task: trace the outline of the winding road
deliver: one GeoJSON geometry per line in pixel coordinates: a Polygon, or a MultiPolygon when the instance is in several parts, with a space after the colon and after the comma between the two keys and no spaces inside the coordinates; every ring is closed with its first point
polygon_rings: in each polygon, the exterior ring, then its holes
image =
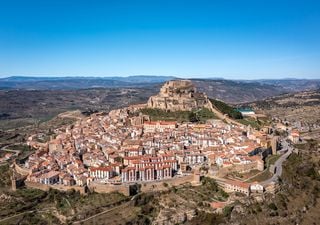
{"type": "Polygon", "coordinates": [[[294,149],[290,146],[289,145],[287,141],[283,140],[281,143],[282,145],[282,149],[279,151],[285,151],[285,153],[276,161],[274,165],[275,167],[275,171],[276,171],[272,177],[264,181],[260,182],[260,184],[264,186],[268,186],[271,182],[277,182],[279,177],[282,175],[282,165],[285,160],[290,156],[293,150],[294,149]]]}
{"type": "MultiPolygon", "coordinates": [[[[20,153],[22,151],[18,150],[9,149],[10,146],[18,144],[22,144],[20,143],[15,143],[17,144],[12,144],[6,145],[1,148],[0,147],[0,151],[6,152],[10,152],[15,154],[11,157],[9,158],[12,159],[13,157],[17,157],[20,153]]],[[[0,161],[0,166],[5,165],[8,163],[8,160],[4,160],[6,161],[0,161]]],[[[1,142],[0,144],[2,144],[1,142]]]]}

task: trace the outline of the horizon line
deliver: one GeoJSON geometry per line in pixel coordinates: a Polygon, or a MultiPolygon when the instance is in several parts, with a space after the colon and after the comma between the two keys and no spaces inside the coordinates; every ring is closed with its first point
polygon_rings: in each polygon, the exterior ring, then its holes
{"type": "Polygon", "coordinates": [[[169,77],[183,79],[208,79],[227,80],[244,80],[242,81],[250,80],[254,81],[255,80],[320,80],[320,78],[301,78],[294,77],[272,78],[228,78],[217,76],[205,76],[201,77],[191,76],[192,77],[177,75],[161,75],[141,74],[135,74],[131,75],[97,75],[93,76],[87,75],[16,75],[0,76],[0,79],[5,79],[17,77],[26,78],[37,78],[41,79],[42,78],[118,78],[141,77],[169,77]]]}

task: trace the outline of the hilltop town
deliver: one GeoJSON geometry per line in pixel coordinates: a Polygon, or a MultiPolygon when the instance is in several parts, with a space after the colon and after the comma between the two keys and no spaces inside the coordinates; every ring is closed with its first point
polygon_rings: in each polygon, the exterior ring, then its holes
{"type": "MultiPolygon", "coordinates": [[[[190,80],[175,80],[164,83],[158,94],[152,95],[146,103],[134,104],[109,111],[92,112],[84,114],[79,111],[71,111],[63,113],[53,120],[38,127],[34,127],[25,140],[26,146],[19,144],[4,145],[0,160],[3,165],[11,161],[12,165],[1,182],[10,183],[12,190],[0,196],[0,202],[7,204],[18,204],[20,198],[15,196],[31,192],[33,208],[42,207],[52,207],[59,211],[53,213],[55,217],[36,218],[50,222],[54,218],[57,224],[62,223],[88,221],[88,224],[98,218],[101,223],[114,224],[140,223],[169,224],[185,223],[198,224],[208,220],[203,213],[214,216],[214,221],[236,221],[238,217],[247,222],[243,215],[246,210],[253,210],[256,204],[260,204],[264,214],[275,208],[270,203],[288,187],[281,182],[288,177],[288,166],[297,155],[298,151],[292,147],[305,145],[310,143],[301,140],[302,130],[286,121],[274,120],[270,124],[262,111],[250,107],[237,109],[221,101],[209,98],[206,94],[197,90],[190,80]],[[113,217],[118,210],[118,205],[122,209],[119,216],[113,217]],[[47,197],[40,200],[36,193],[47,197]],[[100,215],[101,210],[106,210],[106,215],[100,215]],[[227,210],[234,216],[228,218],[227,210]],[[47,198],[55,200],[50,204],[47,198]],[[143,217],[137,210],[143,210],[143,217]],[[128,215],[122,212],[133,212],[128,215]]],[[[4,215],[11,215],[9,207],[4,215]]],[[[42,209],[36,209],[43,216],[42,209]]],[[[10,217],[3,216],[7,222],[10,217]]],[[[311,172],[306,171],[307,178],[311,172]]]]}
{"type": "Polygon", "coordinates": [[[232,119],[220,113],[215,119],[209,119],[204,122],[152,121],[150,116],[143,113],[143,109],[154,109],[165,110],[163,112],[200,110],[204,108],[217,112],[205,94],[197,91],[191,81],[185,80],[167,81],[161,89],[159,95],[151,96],[146,104],[135,105],[111,111],[107,114],[103,113],[97,113],[78,121],[72,125],[59,129],[48,142],[39,141],[39,133],[28,137],[28,145],[36,150],[20,168],[27,177],[26,181],[30,184],[53,185],[65,188],[82,187],[86,186],[96,190],[114,190],[121,185],[161,181],[183,183],[187,178],[188,182],[199,182],[199,170],[205,166],[209,168],[210,175],[217,178],[226,190],[233,191],[240,189],[247,195],[257,186],[249,183],[224,179],[225,174],[233,172],[245,173],[264,170],[264,158],[271,153],[268,149],[271,145],[271,137],[267,132],[254,130],[249,126],[245,126],[236,122],[232,123],[232,119]]]}

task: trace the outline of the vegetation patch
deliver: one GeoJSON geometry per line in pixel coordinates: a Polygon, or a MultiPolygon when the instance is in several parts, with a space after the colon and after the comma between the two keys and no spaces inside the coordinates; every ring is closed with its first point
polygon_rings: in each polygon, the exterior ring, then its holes
{"type": "Polygon", "coordinates": [[[2,165],[4,166],[0,166],[0,188],[2,188],[6,187],[10,185],[10,172],[9,165],[2,165]]]}
{"type": "Polygon", "coordinates": [[[265,170],[258,175],[254,177],[253,178],[248,180],[248,182],[260,182],[268,179],[272,177],[272,173],[267,169],[268,170],[265,170]]]}
{"type": "Polygon", "coordinates": [[[192,220],[187,222],[186,224],[191,225],[198,224],[205,225],[220,224],[224,222],[224,216],[222,215],[212,213],[208,213],[203,211],[197,211],[197,214],[192,220]]]}
{"type": "MultiPolygon", "coordinates": [[[[10,196],[10,201],[7,201],[6,204],[0,204],[0,219],[7,218],[19,213],[24,214],[23,217],[29,220],[24,224],[56,224],[57,214],[64,218],[69,222],[83,219],[104,211],[118,206],[128,201],[129,198],[117,192],[102,194],[94,193],[90,193],[86,195],[82,195],[78,192],[73,190],[65,192],[61,192],[52,188],[47,192],[36,189],[23,188],[14,192],[4,191],[5,195],[10,196]],[[28,215],[31,211],[39,216],[36,218],[29,218],[28,215]]],[[[12,224],[17,224],[22,217],[17,217],[12,224]]]]}
{"type": "Polygon", "coordinates": [[[186,185],[182,188],[177,189],[176,192],[179,196],[187,200],[188,201],[192,201],[199,205],[201,202],[201,206],[204,201],[210,202],[213,201],[226,201],[229,196],[228,194],[221,189],[215,181],[214,179],[208,177],[204,177],[201,182],[202,182],[202,185],[194,187],[190,185],[186,185]]]}
{"type": "Polygon", "coordinates": [[[188,111],[176,111],[172,112],[170,111],[166,111],[161,109],[145,108],[146,109],[141,109],[141,112],[146,115],[150,116],[151,121],[168,121],[189,122],[200,122],[200,123],[204,122],[209,119],[215,119],[217,118],[215,114],[210,110],[206,108],[198,109],[200,110],[188,111]]]}
{"type": "Polygon", "coordinates": [[[263,123],[259,120],[257,120],[253,118],[244,118],[242,119],[238,119],[237,121],[247,126],[249,125],[254,128],[256,129],[260,129],[263,125],[263,123]]]}
{"type": "Polygon", "coordinates": [[[224,114],[226,114],[230,117],[234,119],[241,119],[243,118],[241,113],[234,108],[223,102],[215,99],[210,99],[211,103],[221,112],[224,114]]]}
{"type": "Polygon", "coordinates": [[[280,155],[271,155],[266,158],[267,166],[268,168],[270,165],[274,165],[277,160],[282,156],[280,155]]]}

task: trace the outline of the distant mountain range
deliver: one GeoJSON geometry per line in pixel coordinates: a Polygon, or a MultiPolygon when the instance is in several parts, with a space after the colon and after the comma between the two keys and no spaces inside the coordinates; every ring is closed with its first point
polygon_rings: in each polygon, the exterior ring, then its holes
{"type": "Polygon", "coordinates": [[[232,80],[213,80],[209,79],[205,80],[201,79],[193,79],[193,81],[199,90],[205,92],[209,97],[218,99],[226,102],[235,104],[240,103],[261,100],[268,97],[275,96],[286,93],[290,93],[308,90],[315,90],[320,89],[320,80],[303,80],[305,79],[297,80],[232,80]]]}
{"type": "MultiPolygon", "coordinates": [[[[228,80],[220,78],[205,78],[201,79],[191,79],[199,90],[206,93],[209,97],[218,99],[230,103],[234,103],[234,104],[259,100],[269,97],[285,93],[289,93],[307,90],[313,90],[320,89],[320,79],[315,79],[311,80],[305,79],[271,79],[249,80],[228,80]]],[[[0,78],[0,90],[15,90],[19,89],[26,90],[73,90],[99,88],[148,88],[153,87],[156,94],[163,82],[175,79],[181,79],[181,78],[169,76],[136,75],[138,76],[120,77],[38,77],[16,76],[5,78],[0,78]]]]}
{"type": "Polygon", "coordinates": [[[44,90],[65,90],[80,89],[114,87],[140,87],[149,84],[162,83],[169,80],[175,79],[175,77],[167,76],[141,76],[137,76],[121,77],[37,77],[15,76],[0,79],[0,89],[21,89],[44,90]]]}

